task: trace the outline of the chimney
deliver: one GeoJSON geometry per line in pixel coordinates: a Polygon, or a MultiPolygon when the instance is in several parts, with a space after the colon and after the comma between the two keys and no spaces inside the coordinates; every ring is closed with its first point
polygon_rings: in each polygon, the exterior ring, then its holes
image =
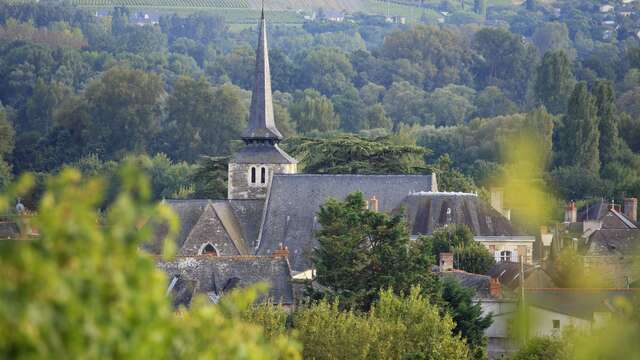
{"type": "Polygon", "coordinates": [[[440,253],[439,256],[439,270],[440,272],[451,271],[454,269],[454,264],[453,253],[448,252],[446,253],[440,253]]]}
{"type": "Polygon", "coordinates": [[[376,211],[376,213],[379,209],[379,202],[375,195],[369,200],[369,210],[376,211]]]}
{"type": "Polygon", "coordinates": [[[624,198],[624,209],[623,209],[625,217],[634,222],[634,223],[637,222],[637,215],[638,199],[634,197],[635,198],[624,198]]]}
{"type": "Polygon", "coordinates": [[[566,223],[573,223],[577,222],[577,209],[576,205],[574,201],[570,201],[567,205],[565,209],[565,219],[564,219],[566,223]]]}
{"type": "Polygon", "coordinates": [[[287,258],[289,254],[288,247],[282,245],[284,244],[280,243],[278,248],[272,252],[272,256],[277,257],[283,257],[287,258]]]}
{"type": "Polygon", "coordinates": [[[501,298],[501,286],[498,279],[491,276],[490,281],[490,285],[489,292],[490,290],[490,295],[495,298],[501,298]]]}

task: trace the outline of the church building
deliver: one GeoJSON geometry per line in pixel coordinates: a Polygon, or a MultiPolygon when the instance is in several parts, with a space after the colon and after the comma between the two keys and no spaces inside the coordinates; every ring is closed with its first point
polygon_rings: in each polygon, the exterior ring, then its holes
{"type": "MultiPolygon", "coordinates": [[[[274,121],[266,26],[263,12],[259,26],[259,39],[256,54],[255,79],[248,122],[242,136],[245,146],[231,157],[228,168],[228,199],[210,200],[165,200],[181,221],[181,230],[176,239],[177,257],[169,262],[159,262],[158,266],[168,273],[170,282],[168,292],[174,295],[174,304],[187,304],[195,293],[206,294],[214,302],[227,290],[261,281],[269,282],[272,286],[268,296],[273,302],[289,305],[294,305],[293,281],[312,277],[313,265],[309,256],[317,243],[313,233],[319,228],[317,216],[320,206],[330,198],[341,199],[354,192],[362,192],[372,210],[390,212],[406,209],[412,235],[429,234],[439,227],[459,223],[468,224],[475,236],[507,241],[514,236],[520,236],[504,216],[473,194],[439,192],[435,175],[327,175],[298,173],[298,162],[279,147],[279,143],[283,138],[274,121]]],[[[146,247],[153,254],[161,254],[162,229],[158,229],[157,240],[146,247]]]]}

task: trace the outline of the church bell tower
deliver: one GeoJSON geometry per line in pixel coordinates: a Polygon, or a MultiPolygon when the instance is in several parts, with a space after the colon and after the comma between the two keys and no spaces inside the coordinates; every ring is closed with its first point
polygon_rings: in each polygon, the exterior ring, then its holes
{"type": "Polygon", "coordinates": [[[263,7],[261,14],[258,44],[256,52],[256,61],[255,78],[252,95],[250,113],[246,129],[242,132],[242,139],[245,144],[244,148],[234,154],[229,163],[228,178],[228,199],[265,199],[273,174],[292,174],[297,172],[297,161],[279,148],[278,144],[283,137],[276,127],[274,120],[268,53],[266,26],[263,7]]]}

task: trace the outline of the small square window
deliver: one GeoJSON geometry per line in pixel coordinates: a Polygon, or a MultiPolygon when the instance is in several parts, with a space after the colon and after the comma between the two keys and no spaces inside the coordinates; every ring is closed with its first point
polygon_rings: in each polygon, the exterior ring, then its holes
{"type": "Polygon", "coordinates": [[[560,329],[560,320],[553,319],[555,320],[552,320],[553,325],[553,329],[560,329]]]}

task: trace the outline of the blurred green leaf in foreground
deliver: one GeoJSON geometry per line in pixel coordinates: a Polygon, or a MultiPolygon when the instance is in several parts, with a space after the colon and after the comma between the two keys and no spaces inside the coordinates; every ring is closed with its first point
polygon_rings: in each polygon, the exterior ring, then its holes
{"type": "MultiPolygon", "coordinates": [[[[202,300],[196,300],[189,311],[174,312],[166,295],[167,282],[164,274],[156,268],[153,258],[140,250],[140,244],[151,236],[152,226],[144,226],[161,221],[169,225],[171,235],[176,233],[178,226],[176,219],[167,207],[150,201],[149,183],[133,165],[127,163],[120,171],[121,190],[103,215],[99,210],[105,184],[98,179],[83,179],[77,170],[67,169],[49,180],[47,189],[30,224],[39,230],[40,237],[29,240],[0,242],[0,358],[15,359],[200,359],[232,358],[237,359],[300,358],[299,347],[283,336],[266,339],[261,327],[241,321],[242,313],[255,301],[257,288],[228,295],[219,305],[208,305],[202,300]]],[[[29,176],[23,178],[0,198],[0,211],[6,212],[12,199],[27,191],[33,182],[29,176]]]]}

